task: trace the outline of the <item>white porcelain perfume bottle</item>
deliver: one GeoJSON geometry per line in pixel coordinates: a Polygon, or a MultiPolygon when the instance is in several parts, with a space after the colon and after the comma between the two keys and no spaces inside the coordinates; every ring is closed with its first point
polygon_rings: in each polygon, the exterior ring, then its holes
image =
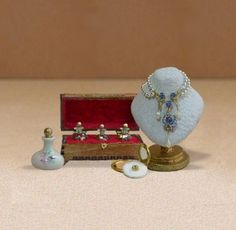
{"type": "Polygon", "coordinates": [[[44,131],[44,135],[42,138],[42,139],[44,143],[43,149],[33,154],[31,161],[33,166],[39,169],[48,170],[54,170],[63,167],[64,163],[64,159],[62,155],[55,150],[54,151],[53,144],[55,137],[52,136],[52,129],[50,128],[46,128],[44,131]]]}

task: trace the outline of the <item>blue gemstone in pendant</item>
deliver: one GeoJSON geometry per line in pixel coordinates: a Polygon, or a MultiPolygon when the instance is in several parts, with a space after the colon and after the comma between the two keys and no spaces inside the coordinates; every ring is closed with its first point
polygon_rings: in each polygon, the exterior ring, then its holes
{"type": "Polygon", "coordinates": [[[163,117],[162,121],[163,125],[165,129],[165,130],[170,131],[172,131],[173,132],[177,126],[177,120],[176,116],[169,113],[168,113],[163,117]]]}
{"type": "Polygon", "coordinates": [[[171,108],[172,106],[172,101],[166,101],[165,104],[167,108],[171,108]]]}
{"type": "Polygon", "coordinates": [[[172,100],[177,96],[176,93],[171,93],[170,96],[171,100],[172,100]]]}
{"type": "Polygon", "coordinates": [[[161,92],[159,95],[160,99],[165,99],[165,94],[161,92]]]}

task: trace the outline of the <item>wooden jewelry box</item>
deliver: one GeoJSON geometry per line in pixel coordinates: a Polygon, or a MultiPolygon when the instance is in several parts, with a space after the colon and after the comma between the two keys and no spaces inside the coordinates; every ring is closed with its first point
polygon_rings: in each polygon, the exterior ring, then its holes
{"type": "Polygon", "coordinates": [[[115,131],[121,128],[125,122],[127,123],[131,131],[138,131],[139,129],[132,116],[130,107],[133,99],[133,95],[85,95],[63,94],[60,96],[61,106],[61,131],[71,131],[70,134],[63,135],[61,152],[66,162],[70,160],[98,160],[121,159],[138,159],[142,161],[146,161],[149,153],[139,134],[132,133],[129,140],[124,140],[119,138],[115,131]],[[84,128],[87,132],[87,138],[83,140],[74,139],[73,134],[74,128],[78,122],[82,123],[84,128]],[[108,140],[99,140],[97,133],[91,132],[92,131],[97,131],[100,124],[104,124],[105,128],[112,132],[107,132],[108,140]]]}

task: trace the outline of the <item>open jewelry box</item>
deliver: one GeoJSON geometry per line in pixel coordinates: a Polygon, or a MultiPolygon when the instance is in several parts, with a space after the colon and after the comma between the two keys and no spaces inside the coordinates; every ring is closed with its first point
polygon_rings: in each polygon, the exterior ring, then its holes
{"type": "Polygon", "coordinates": [[[131,113],[131,109],[130,108],[134,95],[97,95],[64,94],[60,95],[61,107],[61,131],[71,131],[71,133],[63,135],[61,152],[66,162],[70,160],[98,160],[121,159],[137,159],[145,162],[149,157],[148,149],[142,140],[140,135],[134,132],[139,130],[139,129],[131,113]],[[88,131],[86,140],[78,140],[73,138],[73,131],[78,121],[84,125],[84,130],[88,131]],[[124,123],[127,123],[132,132],[129,140],[123,140],[119,138],[115,131],[122,127],[124,123]],[[109,139],[105,140],[99,140],[96,133],[88,133],[91,131],[96,131],[100,124],[104,124],[106,129],[114,132],[107,133],[109,139]]]}

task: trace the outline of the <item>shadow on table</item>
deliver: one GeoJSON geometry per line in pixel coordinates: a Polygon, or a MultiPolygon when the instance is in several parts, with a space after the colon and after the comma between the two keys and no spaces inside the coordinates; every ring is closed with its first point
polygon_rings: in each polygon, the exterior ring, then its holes
{"type": "MultiPolygon", "coordinates": [[[[98,167],[105,168],[110,168],[111,166],[112,160],[81,160],[73,161],[73,160],[68,162],[63,166],[65,167],[74,168],[78,168],[82,167],[87,168],[94,168],[98,167]]],[[[207,153],[199,152],[193,150],[187,149],[186,151],[188,154],[190,158],[190,162],[188,166],[184,169],[187,170],[198,170],[204,168],[202,162],[206,161],[205,160],[211,156],[211,155],[207,153]]],[[[26,165],[22,167],[25,170],[34,170],[35,168],[31,165],[26,165]]]]}
{"type": "Polygon", "coordinates": [[[26,165],[22,167],[22,169],[27,170],[35,170],[35,168],[31,165],[26,165]]]}
{"type": "Polygon", "coordinates": [[[112,161],[110,160],[85,160],[73,161],[73,160],[68,162],[63,166],[66,167],[75,168],[79,167],[78,168],[82,167],[89,168],[97,168],[95,167],[107,168],[111,167],[111,165],[112,161]]]}
{"type": "MultiPolygon", "coordinates": [[[[80,167],[91,168],[102,167],[107,168],[111,167],[111,162],[113,162],[109,160],[105,161],[94,161],[85,160],[81,161],[70,161],[66,163],[63,167],[76,168],[82,168],[80,167]]],[[[35,168],[31,165],[26,165],[21,168],[24,170],[35,170],[35,168]]]]}
{"type": "Polygon", "coordinates": [[[209,155],[211,154],[196,151],[188,149],[186,151],[190,158],[190,160],[189,165],[184,169],[189,170],[195,170],[204,168],[202,162],[203,162],[212,155],[209,155]]]}

